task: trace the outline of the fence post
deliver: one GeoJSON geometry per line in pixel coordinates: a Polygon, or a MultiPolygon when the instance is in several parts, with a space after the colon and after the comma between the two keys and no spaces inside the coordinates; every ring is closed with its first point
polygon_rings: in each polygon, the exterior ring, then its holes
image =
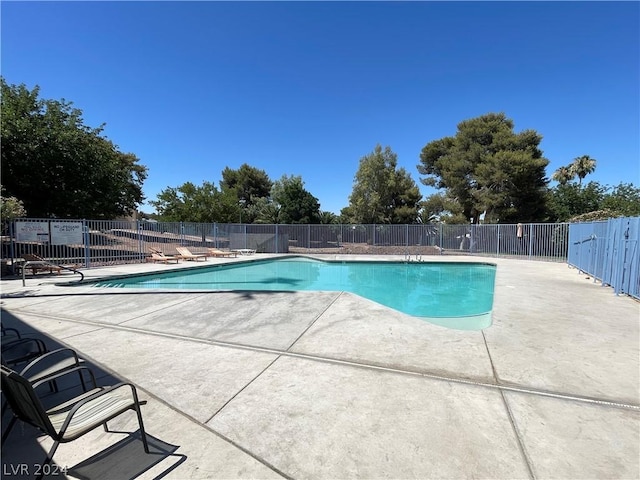
{"type": "Polygon", "coordinates": [[[532,257],[533,232],[534,230],[534,224],[530,224],[529,233],[529,250],[528,255],[530,261],[532,257]]]}
{"type": "Polygon", "coordinates": [[[275,227],[275,253],[278,254],[279,252],[279,236],[278,225],[276,222],[275,227]]]}
{"type": "Polygon", "coordinates": [[[439,232],[439,237],[440,237],[439,241],[440,255],[443,255],[443,249],[444,251],[443,244],[443,236],[444,224],[442,223],[440,223],[439,232]]]}
{"type": "Polygon", "coordinates": [[[136,220],[137,232],[138,238],[139,258],[138,258],[141,263],[144,256],[143,243],[142,227],[142,223],[140,220],[136,220]]]}
{"type": "Polygon", "coordinates": [[[83,235],[85,255],[85,264],[87,268],[90,268],[90,236],[88,223],[86,219],[82,219],[83,227],[83,235]]]}
{"type": "Polygon", "coordinates": [[[11,273],[15,275],[15,241],[14,237],[15,225],[15,220],[11,220],[9,223],[9,230],[10,246],[9,246],[11,261],[11,273]]]}
{"type": "Polygon", "coordinates": [[[497,233],[496,252],[496,257],[499,257],[500,255],[500,224],[497,224],[497,233]]]}

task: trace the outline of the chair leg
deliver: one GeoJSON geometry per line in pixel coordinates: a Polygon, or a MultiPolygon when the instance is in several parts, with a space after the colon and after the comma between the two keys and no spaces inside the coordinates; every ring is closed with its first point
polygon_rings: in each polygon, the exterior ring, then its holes
{"type": "Polygon", "coordinates": [[[134,404],[133,408],[135,409],[139,424],[140,428],[141,437],[145,453],[149,454],[150,453],[147,440],[145,431],[140,407],[142,404],[146,404],[146,401],[140,402],[135,387],[132,386],[132,392],[134,400],[134,404]]]}
{"type": "Polygon", "coordinates": [[[49,470],[46,468],[52,461],[54,455],[59,445],[59,441],[54,441],[54,443],[51,448],[45,460],[42,465],[42,467],[40,471],[40,475],[36,477],[36,480],[40,480],[44,477],[45,471],[49,470]]]}
{"type": "Polygon", "coordinates": [[[17,417],[13,416],[10,421],[5,432],[2,436],[1,440],[0,445],[3,445],[13,427],[17,420],[17,417]]]}
{"type": "Polygon", "coordinates": [[[140,408],[140,406],[137,402],[135,408],[139,423],[141,436],[145,453],[149,454],[150,453],[147,440],[140,408]]]}

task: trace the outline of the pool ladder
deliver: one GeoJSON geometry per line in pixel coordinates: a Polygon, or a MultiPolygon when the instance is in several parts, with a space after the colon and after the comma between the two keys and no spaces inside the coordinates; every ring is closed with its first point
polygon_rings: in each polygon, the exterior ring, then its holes
{"type": "MultiPolygon", "coordinates": [[[[411,254],[407,253],[405,253],[404,262],[406,263],[410,263],[412,262],[411,258],[411,254]]],[[[415,262],[422,262],[422,255],[415,254],[415,262]]]]}

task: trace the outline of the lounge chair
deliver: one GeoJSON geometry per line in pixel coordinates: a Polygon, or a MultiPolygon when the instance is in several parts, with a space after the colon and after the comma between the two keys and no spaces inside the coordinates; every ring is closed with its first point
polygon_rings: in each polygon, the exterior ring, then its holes
{"type": "Polygon", "coordinates": [[[196,261],[201,258],[202,258],[205,262],[207,258],[207,254],[194,254],[186,247],[176,247],[176,249],[179,253],[180,257],[186,260],[196,261]]]}
{"type": "Polygon", "coordinates": [[[244,249],[236,249],[232,250],[232,251],[242,255],[252,255],[256,253],[256,250],[254,249],[242,248],[244,249]]]}
{"type": "Polygon", "coordinates": [[[54,264],[37,255],[33,254],[23,254],[22,257],[25,263],[24,263],[19,267],[24,268],[30,269],[33,275],[41,271],[47,271],[50,273],[54,273],[60,274],[63,269],[62,267],[54,264]],[[29,265],[25,264],[29,261],[29,265]]]}
{"type": "Polygon", "coordinates": [[[174,261],[178,264],[181,256],[167,256],[162,252],[158,250],[153,248],[149,248],[150,252],[151,252],[151,256],[146,259],[155,262],[161,262],[166,264],[174,261]]]}
{"type": "Polygon", "coordinates": [[[72,370],[67,371],[33,384],[14,371],[3,365],[1,369],[2,381],[2,390],[14,414],[2,438],[3,445],[16,421],[20,420],[37,428],[52,438],[54,442],[43,464],[42,473],[38,478],[42,478],[60,443],[71,442],[102,425],[108,433],[107,422],[129,410],[136,411],[144,450],[149,454],[149,449],[144,428],[140,407],[144,402],[139,401],[136,389],[132,384],[120,383],[110,387],[97,387],[61,404],[46,410],[35,390],[40,384],[49,382],[72,372],[72,370]]]}
{"type": "Polygon", "coordinates": [[[223,251],[216,248],[207,248],[207,250],[211,256],[216,257],[236,257],[238,256],[238,252],[232,251],[223,251]]]}

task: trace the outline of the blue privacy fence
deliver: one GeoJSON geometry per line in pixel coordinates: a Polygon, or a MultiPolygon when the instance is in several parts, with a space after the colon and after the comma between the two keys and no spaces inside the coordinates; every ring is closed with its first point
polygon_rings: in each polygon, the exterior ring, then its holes
{"type": "Polygon", "coordinates": [[[640,217],[625,217],[596,222],[569,224],[569,242],[568,263],[581,271],[586,272],[604,285],[612,286],[616,294],[622,293],[640,299],[640,217]]]}

